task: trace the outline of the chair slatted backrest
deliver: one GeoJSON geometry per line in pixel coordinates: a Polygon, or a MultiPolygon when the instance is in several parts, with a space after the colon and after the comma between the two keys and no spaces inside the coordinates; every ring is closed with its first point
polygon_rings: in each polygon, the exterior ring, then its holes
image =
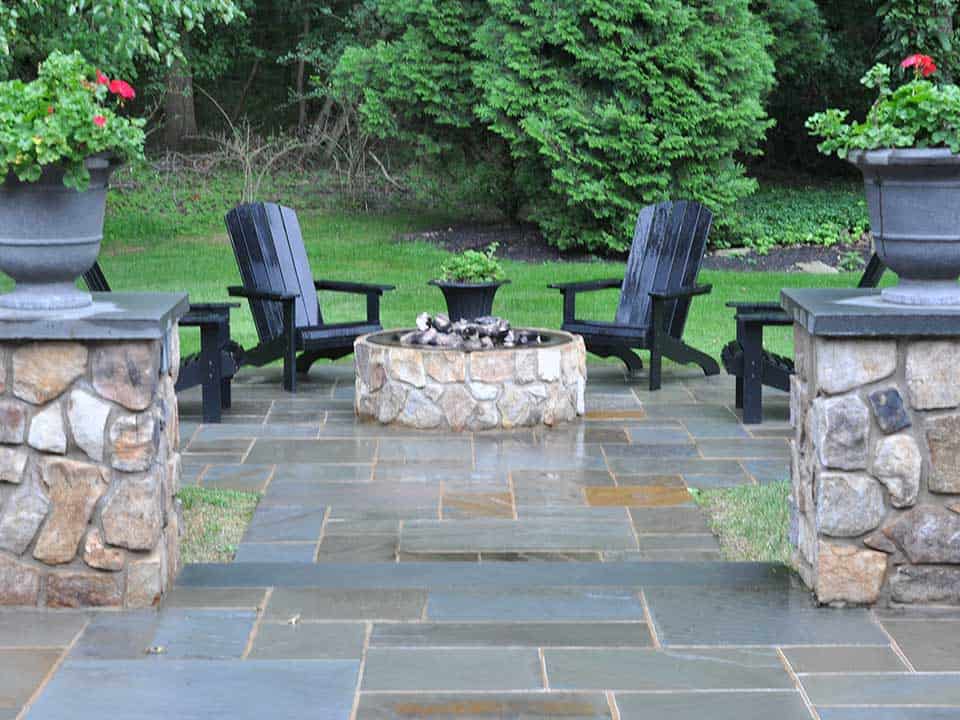
{"type": "MultiPolygon", "coordinates": [[[[306,251],[297,217],[293,210],[273,203],[252,203],[236,207],[227,214],[226,223],[244,287],[263,291],[293,293],[297,295],[296,306],[297,327],[315,326],[322,323],[306,251]]],[[[260,340],[267,340],[283,335],[282,305],[278,302],[250,299],[250,307],[260,340]]]]}
{"type": "MultiPolygon", "coordinates": [[[[637,327],[647,327],[651,325],[652,302],[649,292],[670,292],[695,283],[702,261],[712,220],[712,212],[696,201],[669,201],[643,208],[638,217],[621,292],[621,297],[616,316],[616,324],[637,327]]],[[[668,334],[679,339],[682,335],[690,306],[691,298],[681,298],[666,303],[666,322],[668,334]]]]}
{"type": "Polygon", "coordinates": [[[110,292],[111,288],[98,262],[96,262],[89,270],[84,273],[83,277],[85,284],[90,292],[110,292]]]}

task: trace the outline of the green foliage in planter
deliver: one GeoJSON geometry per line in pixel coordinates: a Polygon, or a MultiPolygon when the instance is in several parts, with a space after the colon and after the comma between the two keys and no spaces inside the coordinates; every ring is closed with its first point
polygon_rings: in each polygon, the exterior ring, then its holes
{"type": "Polygon", "coordinates": [[[756,188],[735,156],[753,153],[770,125],[762,103],[772,84],[774,66],[765,48],[771,40],[764,22],[752,12],[748,0],[574,0],[544,1],[489,0],[490,14],[477,32],[476,45],[484,56],[472,74],[483,95],[477,113],[492,131],[507,139],[529,196],[535,200],[531,215],[551,242],[562,248],[578,246],[593,250],[626,250],[639,207],[668,198],[693,198],[719,212],[756,188]]]}
{"type": "Polygon", "coordinates": [[[711,244],[720,248],[742,246],[762,252],[768,251],[778,246],[815,245],[829,246],[854,242],[860,239],[870,226],[861,183],[855,183],[830,185],[818,182],[805,186],[762,184],[757,193],[738,202],[725,213],[725,224],[715,227],[711,234],[711,244]]]}
{"type": "Polygon", "coordinates": [[[40,65],[37,78],[28,83],[18,80],[0,82],[0,179],[12,172],[24,183],[39,180],[43,166],[57,164],[65,168],[64,185],[83,191],[89,183],[89,173],[84,164],[86,158],[101,153],[110,153],[119,159],[130,160],[141,156],[144,141],[143,120],[127,118],[119,114],[124,95],[131,98],[133,90],[125,83],[114,84],[91,67],[78,53],[66,54],[54,52],[40,65]]]}
{"type": "Polygon", "coordinates": [[[495,281],[503,276],[503,269],[495,254],[499,243],[491,243],[484,251],[468,250],[459,255],[453,256],[441,265],[441,274],[444,280],[461,282],[478,283],[495,281]]]}
{"type": "Polygon", "coordinates": [[[807,125],[813,135],[824,138],[818,147],[825,154],[834,153],[843,158],[852,150],[867,150],[891,148],[915,148],[948,147],[954,153],[960,152],[960,87],[954,84],[939,85],[925,78],[937,71],[933,62],[928,56],[916,55],[905,59],[902,64],[915,78],[895,89],[891,89],[891,71],[887,65],[877,64],[861,79],[863,84],[878,91],[879,96],[863,122],[847,122],[848,110],[830,109],[810,116],[807,125]]]}

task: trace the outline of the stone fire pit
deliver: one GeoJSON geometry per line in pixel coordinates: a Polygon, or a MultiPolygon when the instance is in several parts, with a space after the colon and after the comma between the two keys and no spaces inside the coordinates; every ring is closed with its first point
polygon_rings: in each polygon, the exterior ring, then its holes
{"type": "Polygon", "coordinates": [[[400,340],[415,330],[394,330],[362,336],[355,344],[356,388],[356,412],[359,417],[422,429],[481,430],[555,424],[572,420],[583,414],[586,373],[584,341],[579,336],[557,331],[538,330],[539,344],[502,348],[470,350],[423,345],[403,345],[400,340]]]}

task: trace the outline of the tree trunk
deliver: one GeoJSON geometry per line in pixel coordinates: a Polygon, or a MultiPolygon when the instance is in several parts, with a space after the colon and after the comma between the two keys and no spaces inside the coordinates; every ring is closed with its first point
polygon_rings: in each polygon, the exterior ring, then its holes
{"type": "Polygon", "coordinates": [[[181,149],[190,137],[197,135],[197,128],[192,76],[190,69],[178,59],[171,68],[167,78],[163,107],[165,116],[164,141],[167,149],[181,149]]]}
{"type": "Polygon", "coordinates": [[[308,12],[305,12],[303,22],[303,32],[301,40],[301,52],[297,68],[296,88],[298,99],[298,132],[302,134],[306,126],[307,106],[305,95],[305,86],[306,64],[303,54],[305,47],[304,43],[306,42],[310,31],[310,16],[308,12]]]}

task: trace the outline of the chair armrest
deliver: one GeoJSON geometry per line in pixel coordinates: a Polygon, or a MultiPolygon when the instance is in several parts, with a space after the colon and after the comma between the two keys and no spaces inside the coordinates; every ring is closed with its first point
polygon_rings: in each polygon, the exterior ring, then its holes
{"type": "Polygon", "coordinates": [[[386,291],[392,291],[396,286],[383,284],[372,284],[352,282],[323,280],[318,280],[313,283],[316,290],[361,294],[368,294],[373,293],[381,295],[386,291]]]}
{"type": "Polygon", "coordinates": [[[281,302],[286,301],[295,300],[299,295],[295,293],[281,293],[257,289],[250,289],[240,286],[232,286],[227,288],[228,294],[232,297],[242,297],[250,299],[273,301],[281,302]]]}
{"type": "Polygon", "coordinates": [[[211,311],[223,311],[241,307],[240,303],[190,303],[190,311],[200,311],[204,312],[211,311]]]}
{"type": "Polygon", "coordinates": [[[653,291],[649,293],[650,297],[656,300],[669,300],[708,294],[712,291],[712,285],[709,284],[705,285],[700,285],[684,287],[678,289],[674,291],[666,292],[653,291]]]}
{"type": "Polygon", "coordinates": [[[611,278],[600,280],[549,284],[548,288],[558,290],[563,293],[571,292],[588,292],[621,287],[623,282],[623,278],[611,278]]]}
{"type": "Polygon", "coordinates": [[[725,303],[726,307],[735,309],[739,312],[761,312],[783,310],[779,302],[747,302],[733,301],[725,303]]]}

